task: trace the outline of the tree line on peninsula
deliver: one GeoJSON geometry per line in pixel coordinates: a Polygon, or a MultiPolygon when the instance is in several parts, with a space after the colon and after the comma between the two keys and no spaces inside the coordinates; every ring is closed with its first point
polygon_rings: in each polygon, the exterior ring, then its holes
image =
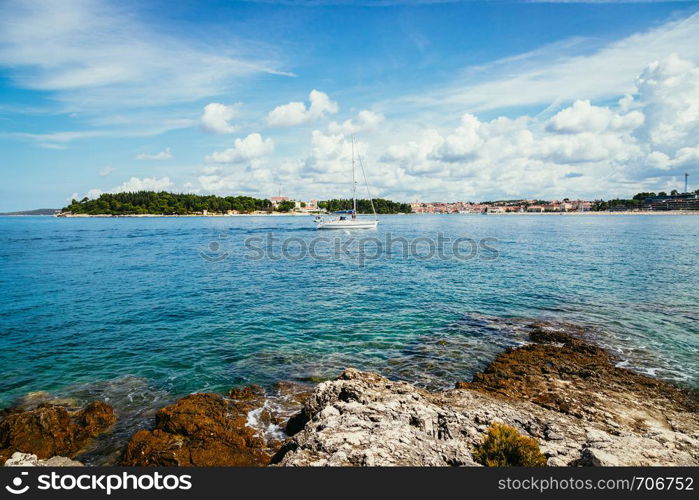
{"type": "MultiPolygon", "coordinates": [[[[73,199],[70,204],[62,209],[63,213],[91,215],[186,215],[207,213],[245,213],[278,211],[289,212],[295,209],[295,202],[280,202],[276,208],[269,199],[256,198],[247,196],[223,196],[147,191],[137,192],[105,193],[94,199],[84,198],[80,200],[73,199]]],[[[410,205],[382,199],[373,200],[377,213],[385,214],[410,212],[410,205]]],[[[319,208],[329,211],[347,210],[352,208],[352,200],[342,199],[318,202],[319,208]]],[[[372,213],[370,200],[357,200],[358,213],[372,213]]]]}

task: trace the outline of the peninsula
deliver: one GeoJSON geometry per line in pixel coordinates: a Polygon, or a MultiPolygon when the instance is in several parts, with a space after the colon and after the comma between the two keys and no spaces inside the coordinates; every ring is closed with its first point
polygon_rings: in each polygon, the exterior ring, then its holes
{"type": "MultiPolygon", "coordinates": [[[[214,215],[265,214],[304,214],[345,210],[352,208],[352,199],[335,199],[327,201],[312,200],[308,202],[290,200],[288,197],[273,197],[266,199],[243,196],[222,196],[148,191],[135,192],[105,193],[94,199],[84,198],[80,200],[74,200],[60,211],[59,216],[140,216],[151,215],[168,216],[197,215],[201,216],[214,215]]],[[[378,214],[410,213],[411,209],[410,205],[380,198],[371,200],[357,199],[358,213],[372,213],[372,200],[378,214]]]]}

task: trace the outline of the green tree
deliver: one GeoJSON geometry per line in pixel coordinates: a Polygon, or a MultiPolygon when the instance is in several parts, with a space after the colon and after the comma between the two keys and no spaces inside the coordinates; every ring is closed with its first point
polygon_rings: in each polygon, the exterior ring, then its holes
{"type": "Polygon", "coordinates": [[[185,215],[207,210],[212,213],[224,213],[228,210],[237,210],[241,212],[252,212],[256,210],[269,210],[271,203],[268,199],[258,199],[246,196],[228,197],[220,197],[212,195],[203,196],[192,194],[181,194],[165,192],[139,191],[140,192],[110,193],[102,194],[99,198],[91,200],[86,197],[80,201],[72,200],[69,206],[63,208],[63,212],[97,215],[106,214],[121,215],[144,214],[173,215],[185,215]]]}
{"type": "Polygon", "coordinates": [[[282,212],[287,212],[292,211],[295,207],[295,202],[291,201],[281,201],[277,206],[277,211],[282,212]]]}
{"type": "MultiPolygon", "coordinates": [[[[373,199],[374,208],[378,214],[410,213],[411,209],[410,205],[406,203],[392,202],[394,201],[383,199],[373,199]]],[[[330,212],[350,210],[354,207],[351,199],[333,199],[324,201],[318,203],[319,208],[323,208],[330,212]]],[[[357,213],[372,214],[372,205],[371,200],[365,199],[357,199],[357,213]]]]}

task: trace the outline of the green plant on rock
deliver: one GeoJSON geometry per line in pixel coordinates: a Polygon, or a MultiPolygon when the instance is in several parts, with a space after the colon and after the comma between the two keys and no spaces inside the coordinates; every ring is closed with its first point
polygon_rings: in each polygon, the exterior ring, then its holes
{"type": "Polygon", "coordinates": [[[482,442],[474,448],[474,459],[483,465],[490,467],[517,466],[546,466],[546,459],[540,450],[536,440],[519,434],[515,428],[495,421],[489,428],[482,442]]]}

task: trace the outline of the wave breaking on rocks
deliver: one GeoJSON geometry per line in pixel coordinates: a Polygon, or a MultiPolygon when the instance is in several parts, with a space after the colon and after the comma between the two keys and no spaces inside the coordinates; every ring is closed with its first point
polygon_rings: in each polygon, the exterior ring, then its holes
{"type": "MultiPolygon", "coordinates": [[[[516,344],[504,350],[470,381],[458,381],[452,390],[430,390],[373,373],[348,368],[336,379],[311,386],[283,381],[269,391],[257,386],[231,389],[226,396],[207,393],[192,394],[156,411],[153,427],[133,431],[129,442],[111,454],[115,464],[141,466],[479,466],[473,452],[493,423],[504,423],[537,442],[548,466],[699,465],[699,406],[697,393],[623,368],[613,354],[588,341],[582,328],[529,321],[520,328],[516,344]]],[[[72,458],[89,455],[95,436],[113,433],[115,416],[110,406],[98,400],[81,409],[66,408],[67,402],[55,401],[28,408],[16,408],[0,413],[0,460],[42,465],[53,456],[72,458]]]]}

